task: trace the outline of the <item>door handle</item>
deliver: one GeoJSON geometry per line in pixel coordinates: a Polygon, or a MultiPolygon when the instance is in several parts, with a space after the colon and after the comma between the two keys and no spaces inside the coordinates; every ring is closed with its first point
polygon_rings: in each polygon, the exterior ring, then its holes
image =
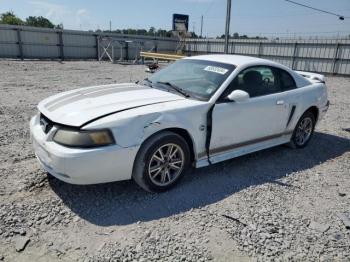
{"type": "Polygon", "coordinates": [[[283,105],[284,103],[284,101],[283,100],[279,100],[275,103],[278,105],[283,105]]]}

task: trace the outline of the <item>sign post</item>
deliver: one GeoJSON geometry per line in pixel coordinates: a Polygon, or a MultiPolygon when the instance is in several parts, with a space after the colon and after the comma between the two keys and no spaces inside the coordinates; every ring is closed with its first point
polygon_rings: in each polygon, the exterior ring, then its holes
{"type": "Polygon", "coordinates": [[[226,18],[225,35],[225,40],[224,53],[227,54],[228,52],[229,33],[230,22],[231,6],[231,0],[227,0],[227,9],[226,18]]]}

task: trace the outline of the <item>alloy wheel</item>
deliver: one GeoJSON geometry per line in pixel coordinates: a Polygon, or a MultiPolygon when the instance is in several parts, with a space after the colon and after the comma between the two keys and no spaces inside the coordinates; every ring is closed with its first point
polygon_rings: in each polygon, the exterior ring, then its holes
{"type": "Polygon", "coordinates": [[[148,170],[148,174],[151,180],[155,185],[162,186],[166,186],[172,183],[181,173],[183,169],[184,165],[184,159],[185,161],[184,153],[182,149],[179,145],[173,143],[169,143],[161,146],[157,149],[154,152],[149,163],[148,170]]]}
{"type": "Polygon", "coordinates": [[[310,139],[313,129],[313,122],[311,118],[309,117],[305,117],[299,124],[299,125],[297,128],[295,135],[295,142],[298,144],[296,145],[302,146],[310,139]]]}

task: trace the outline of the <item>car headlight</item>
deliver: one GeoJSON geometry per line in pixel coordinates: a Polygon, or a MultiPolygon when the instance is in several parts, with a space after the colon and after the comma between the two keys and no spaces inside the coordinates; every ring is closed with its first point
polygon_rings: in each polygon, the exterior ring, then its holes
{"type": "Polygon", "coordinates": [[[53,140],[59,144],[70,147],[94,147],[110,145],[115,143],[113,136],[109,130],[99,130],[89,131],[62,129],[58,129],[53,138],[53,140]]]}

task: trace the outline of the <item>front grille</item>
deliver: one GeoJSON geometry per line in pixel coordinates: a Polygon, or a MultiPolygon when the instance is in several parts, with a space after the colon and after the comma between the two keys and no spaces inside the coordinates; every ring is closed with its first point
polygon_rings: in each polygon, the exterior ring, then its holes
{"type": "Polygon", "coordinates": [[[54,124],[52,121],[42,114],[40,114],[40,126],[41,126],[44,133],[47,134],[52,128],[54,124]]]}

